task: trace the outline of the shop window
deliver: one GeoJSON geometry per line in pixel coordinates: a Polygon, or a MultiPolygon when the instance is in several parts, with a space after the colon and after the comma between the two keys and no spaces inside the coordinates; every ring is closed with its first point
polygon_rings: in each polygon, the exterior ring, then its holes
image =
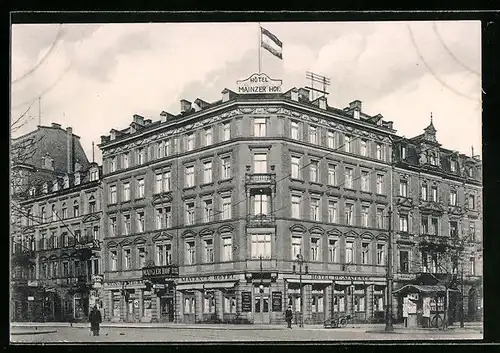
{"type": "Polygon", "coordinates": [[[324,299],[323,295],[313,295],[312,298],[311,305],[311,309],[313,313],[323,313],[324,307],[324,299]]]}
{"type": "Polygon", "coordinates": [[[236,313],[236,300],[235,296],[231,295],[225,295],[224,298],[224,313],[236,313]]]}
{"type": "Polygon", "coordinates": [[[409,271],[409,252],[407,251],[400,251],[400,269],[401,273],[408,273],[409,271]]]}
{"type": "Polygon", "coordinates": [[[363,295],[356,295],[354,298],[354,305],[355,311],[360,312],[364,312],[365,310],[365,305],[366,297],[363,295]]]}
{"type": "Polygon", "coordinates": [[[214,313],[215,311],[215,299],[213,293],[209,293],[204,296],[204,303],[203,307],[204,313],[214,313]]]}
{"type": "Polygon", "coordinates": [[[195,297],[193,296],[188,296],[184,298],[184,314],[194,314],[195,312],[195,297]]]}

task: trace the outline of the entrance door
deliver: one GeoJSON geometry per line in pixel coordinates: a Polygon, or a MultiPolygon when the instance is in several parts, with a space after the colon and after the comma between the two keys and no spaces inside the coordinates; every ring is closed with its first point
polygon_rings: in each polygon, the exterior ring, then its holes
{"type": "Polygon", "coordinates": [[[256,294],[254,297],[254,323],[259,324],[266,324],[270,323],[270,316],[269,311],[270,299],[268,294],[256,294]]]}
{"type": "Polygon", "coordinates": [[[161,316],[160,320],[163,322],[173,322],[174,320],[174,306],[173,297],[161,297],[160,300],[160,312],[161,316]]]}

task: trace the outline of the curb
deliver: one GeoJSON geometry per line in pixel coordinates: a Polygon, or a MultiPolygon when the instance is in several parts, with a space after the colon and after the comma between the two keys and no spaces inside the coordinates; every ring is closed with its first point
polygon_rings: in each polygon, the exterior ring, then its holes
{"type": "Polygon", "coordinates": [[[54,331],[40,331],[22,332],[12,332],[9,334],[14,335],[33,335],[42,334],[57,333],[57,330],[52,330],[54,331]]]}

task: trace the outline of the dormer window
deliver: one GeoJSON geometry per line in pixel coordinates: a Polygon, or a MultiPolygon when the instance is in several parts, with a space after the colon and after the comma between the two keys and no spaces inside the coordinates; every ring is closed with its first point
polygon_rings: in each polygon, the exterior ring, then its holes
{"type": "Polygon", "coordinates": [[[143,148],[139,148],[137,151],[137,165],[142,165],[144,162],[144,150],[143,148]]]}
{"type": "Polygon", "coordinates": [[[74,185],[79,185],[80,183],[80,173],[78,172],[74,174],[74,185]]]}
{"type": "Polygon", "coordinates": [[[358,110],[354,110],[354,119],[355,119],[359,120],[360,118],[360,111],[358,110]]]}
{"type": "Polygon", "coordinates": [[[431,165],[436,165],[436,158],[435,154],[431,152],[429,156],[429,161],[431,165]]]}
{"type": "Polygon", "coordinates": [[[451,172],[456,172],[457,170],[457,161],[455,159],[451,159],[450,162],[450,168],[451,172]]]}
{"type": "Polygon", "coordinates": [[[58,191],[58,182],[56,179],[53,183],[52,191],[54,191],[52,192],[58,191]]]}
{"type": "Polygon", "coordinates": [[[473,177],[473,167],[469,167],[467,168],[468,172],[466,173],[468,173],[468,177],[473,177]]]}
{"type": "Polygon", "coordinates": [[[90,181],[94,181],[98,180],[98,170],[94,168],[90,170],[90,181]]]}
{"type": "Polygon", "coordinates": [[[112,157],[111,156],[110,163],[110,172],[115,172],[117,167],[117,160],[116,156],[112,157]]]}
{"type": "Polygon", "coordinates": [[[63,184],[64,182],[63,186],[65,189],[69,188],[69,176],[66,175],[64,178],[63,184]]]}
{"type": "Polygon", "coordinates": [[[43,193],[46,193],[44,194],[48,193],[48,184],[46,183],[44,183],[42,189],[43,193]]]}
{"type": "Polygon", "coordinates": [[[35,196],[36,192],[36,188],[35,187],[31,187],[29,190],[29,196],[35,196]]]}
{"type": "Polygon", "coordinates": [[[406,160],[407,156],[407,150],[406,146],[401,146],[401,158],[402,160],[406,160]]]}

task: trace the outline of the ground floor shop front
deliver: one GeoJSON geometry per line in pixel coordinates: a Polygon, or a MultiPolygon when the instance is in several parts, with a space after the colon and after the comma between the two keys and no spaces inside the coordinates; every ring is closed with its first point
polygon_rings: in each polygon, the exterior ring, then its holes
{"type": "Polygon", "coordinates": [[[291,305],[295,322],[302,320],[304,324],[314,324],[321,323],[333,316],[350,315],[354,322],[372,322],[383,321],[387,300],[385,278],[374,276],[317,275],[311,274],[301,276],[293,274],[267,273],[262,275],[257,273],[227,273],[225,274],[167,277],[157,280],[152,284],[146,279],[105,282],[103,289],[104,320],[109,321],[143,322],[204,323],[233,323],[284,324],[284,311],[291,305]]]}

